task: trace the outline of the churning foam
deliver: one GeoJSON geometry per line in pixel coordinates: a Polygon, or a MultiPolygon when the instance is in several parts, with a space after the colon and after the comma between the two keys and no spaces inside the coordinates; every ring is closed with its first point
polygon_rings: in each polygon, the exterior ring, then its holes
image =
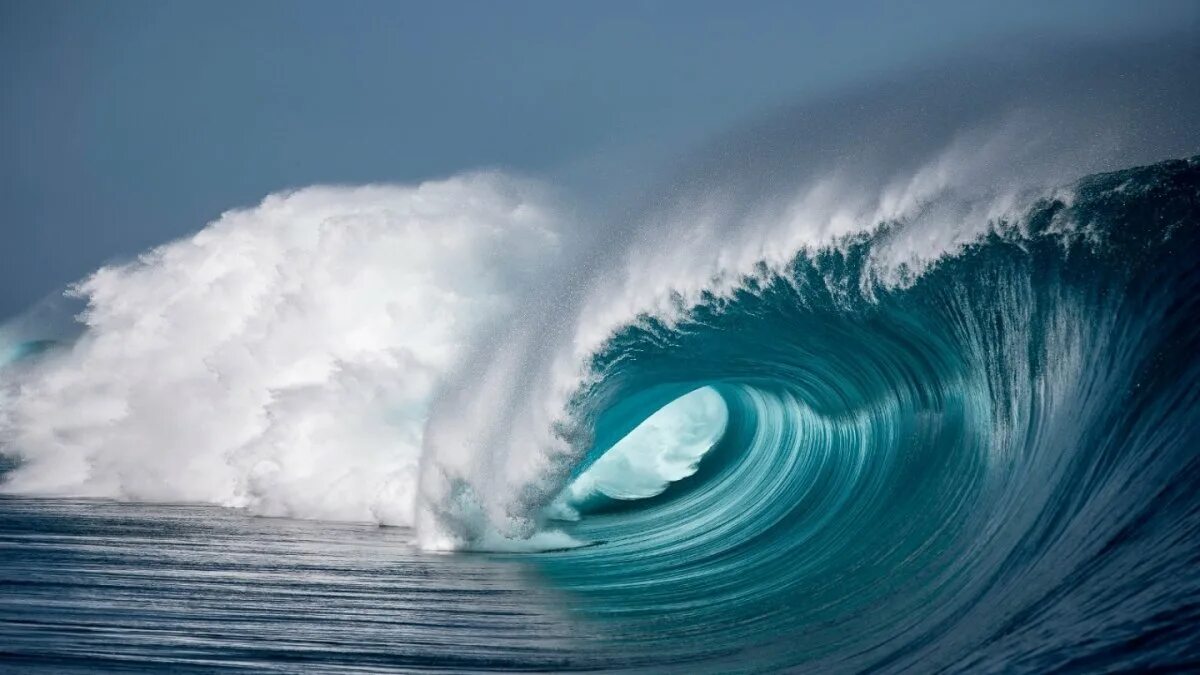
{"type": "Polygon", "coordinates": [[[3,438],[24,460],[4,489],[23,493],[77,494],[139,500],[198,501],[245,507],[259,514],[411,524],[417,470],[429,397],[438,380],[455,364],[471,334],[511,309],[514,297],[557,246],[556,219],[537,185],[493,173],[480,173],[409,187],[315,187],[267,197],[257,208],[229,212],[192,237],[162,246],[127,264],[102,268],[73,290],[87,302],[82,336],[70,347],[4,372],[3,438]]]}

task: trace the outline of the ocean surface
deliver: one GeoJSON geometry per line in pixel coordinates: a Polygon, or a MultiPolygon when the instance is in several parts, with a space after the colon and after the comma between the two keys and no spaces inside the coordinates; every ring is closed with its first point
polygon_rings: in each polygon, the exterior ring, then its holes
{"type": "Polygon", "coordinates": [[[524,670],[558,670],[589,661],[577,636],[582,629],[564,614],[565,603],[528,564],[471,554],[453,555],[421,552],[408,529],[256,517],[238,511],[205,505],[120,504],[112,501],[0,497],[0,672],[138,672],[376,672],[524,670]]]}

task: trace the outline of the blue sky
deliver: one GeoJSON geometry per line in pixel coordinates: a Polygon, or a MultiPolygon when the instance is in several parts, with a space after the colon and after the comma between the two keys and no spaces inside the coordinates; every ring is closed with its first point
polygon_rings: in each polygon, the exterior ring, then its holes
{"type": "Polygon", "coordinates": [[[1034,43],[1131,37],[1200,22],[1196,2],[788,2],[721,3],[701,2],[348,2],[8,2],[0,6],[0,235],[0,316],[8,316],[102,264],[196,229],[230,207],[253,204],[270,191],[321,182],[413,181],[487,165],[550,177],[585,192],[589,183],[633,181],[708,135],[781,105],[889,77],[975,48],[1001,49],[1013,35],[1034,43]]]}

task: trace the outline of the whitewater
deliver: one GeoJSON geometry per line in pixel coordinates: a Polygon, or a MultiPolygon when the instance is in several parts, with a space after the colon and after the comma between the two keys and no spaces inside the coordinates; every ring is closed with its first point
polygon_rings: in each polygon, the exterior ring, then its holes
{"type": "Polygon", "coordinates": [[[578,600],[577,613],[602,627],[586,638],[623,646],[554,660],[555,668],[907,670],[1087,669],[1089,662],[1165,668],[1200,663],[1197,642],[1200,408],[1200,265],[1200,139],[1197,71],[1162,66],[1196,62],[1192,48],[1080,66],[989,62],[786,111],[719,139],[628,207],[592,210],[550,180],[485,169],[413,185],[315,186],[270,195],[256,206],[231,210],[193,235],[104,268],[0,328],[0,454],[6,495],[230,506],[254,515],[396,526],[422,551],[477,552],[531,559],[546,583],[578,600]]]}

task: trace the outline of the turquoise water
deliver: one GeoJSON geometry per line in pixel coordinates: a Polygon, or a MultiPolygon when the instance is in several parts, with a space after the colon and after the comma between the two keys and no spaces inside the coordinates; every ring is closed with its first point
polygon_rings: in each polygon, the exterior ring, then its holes
{"type": "Polygon", "coordinates": [[[1200,161],[1195,159],[1085,179],[1069,196],[1041,201],[1023,215],[899,289],[874,285],[864,276],[872,248],[891,236],[887,224],[838,251],[798,256],[789,269],[671,328],[651,321],[623,333],[595,365],[604,376],[575,401],[585,417],[591,401],[638,401],[637,392],[661,391],[637,410],[599,412],[600,426],[645,414],[657,401],[703,385],[717,390],[729,408],[729,428],[695,474],[650,500],[601,505],[567,529],[575,537],[604,544],[547,557],[542,564],[557,585],[581,596],[583,613],[610,621],[624,652],[652,654],[665,662],[700,655],[714,663],[845,671],[1049,671],[1196,665],[1200,511],[1200,358],[1200,161]]]}

